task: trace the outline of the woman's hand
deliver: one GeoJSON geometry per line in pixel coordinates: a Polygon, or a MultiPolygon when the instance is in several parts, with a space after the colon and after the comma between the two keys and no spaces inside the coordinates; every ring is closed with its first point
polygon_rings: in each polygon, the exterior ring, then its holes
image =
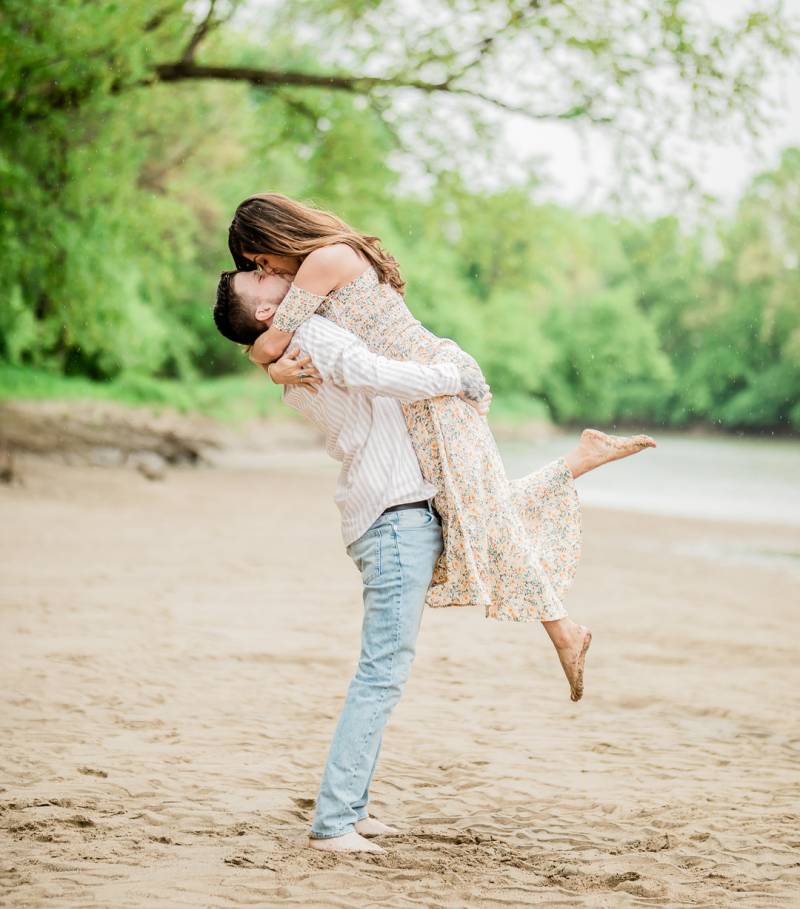
{"type": "Polygon", "coordinates": [[[491,391],[479,369],[468,366],[463,366],[459,368],[462,390],[459,396],[474,408],[480,415],[484,416],[488,413],[492,398],[491,391]]]}
{"type": "Polygon", "coordinates": [[[270,327],[267,331],[260,335],[252,345],[248,353],[249,358],[252,362],[262,366],[276,361],[286,350],[293,336],[294,332],[286,332],[276,328],[270,327]]]}
{"type": "Polygon", "coordinates": [[[458,396],[474,409],[479,415],[484,416],[488,414],[492,399],[492,395],[489,390],[484,398],[479,401],[475,401],[467,398],[463,392],[458,396]]]}
{"type": "Polygon", "coordinates": [[[301,356],[300,348],[294,348],[266,367],[268,373],[274,383],[285,385],[301,385],[306,388],[315,395],[318,390],[315,386],[322,383],[323,379],[313,364],[309,356],[301,356]]]}

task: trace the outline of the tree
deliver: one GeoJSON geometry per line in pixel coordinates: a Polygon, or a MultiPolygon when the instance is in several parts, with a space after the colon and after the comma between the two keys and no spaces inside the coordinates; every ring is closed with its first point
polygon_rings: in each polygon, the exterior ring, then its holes
{"type": "Polygon", "coordinates": [[[192,377],[236,370],[244,360],[215,334],[208,314],[218,268],[229,267],[224,235],[233,205],[256,188],[273,187],[334,209],[358,227],[379,235],[402,262],[412,308],[434,331],[454,337],[481,360],[497,392],[544,399],[560,420],[596,415],[721,420],[727,425],[797,422],[796,268],[789,263],[797,244],[795,170],[791,154],[778,174],[763,177],[731,223],[720,226],[715,260],[705,254],[705,238],[669,220],[620,224],[607,216],[587,217],[536,203],[536,170],[513,168],[514,150],[503,143],[500,117],[523,116],[533,125],[554,121],[609,131],[624,149],[629,173],[651,153],[662,175],[674,162],[669,136],[759,130],[765,121],[764,75],[771,66],[795,52],[796,30],[780,13],[752,12],[725,29],[703,19],[692,4],[675,0],[594,3],[430,0],[418,11],[413,0],[323,0],[300,4],[223,2],[187,6],[176,0],[133,0],[123,5],[67,0],[6,0],[0,11],[0,320],[0,360],[104,379],[122,374],[192,377]],[[748,352],[737,351],[735,330],[758,335],[748,352]]]}
{"type": "Polygon", "coordinates": [[[721,257],[705,278],[705,317],[696,325],[692,361],[686,375],[686,382],[708,390],[695,407],[696,412],[711,421],[730,426],[800,427],[800,278],[798,274],[798,252],[800,245],[800,148],[786,151],[777,170],[759,175],[739,205],[735,220],[720,229],[721,257]]]}
{"type": "Polygon", "coordinates": [[[720,130],[756,132],[768,123],[763,94],[766,71],[773,61],[789,58],[796,49],[797,25],[787,20],[778,1],[770,9],[755,4],[730,26],[716,25],[687,0],[634,1],[600,0],[575,4],[557,0],[490,0],[466,5],[449,0],[429,0],[417,11],[409,0],[328,0],[298,4],[269,4],[211,0],[196,20],[183,3],[166,0],[154,11],[151,3],[85,5],[78,0],[7,0],[3,16],[3,44],[12,48],[3,71],[5,109],[27,121],[57,110],[77,110],[96,94],[115,94],[146,84],[209,80],[242,82],[289,97],[313,89],[362,95],[393,124],[397,121],[394,97],[441,98],[459,101],[478,127],[495,108],[539,121],[587,122],[608,125],[624,144],[642,146],[657,156],[671,131],[718,136],[720,130]],[[227,38],[215,40],[225,25],[227,38]]]}

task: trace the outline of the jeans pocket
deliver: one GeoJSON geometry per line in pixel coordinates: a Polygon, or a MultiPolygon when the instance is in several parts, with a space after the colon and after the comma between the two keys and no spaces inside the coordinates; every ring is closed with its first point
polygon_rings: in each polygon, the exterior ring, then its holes
{"type": "Polygon", "coordinates": [[[410,509],[399,512],[399,526],[405,529],[424,528],[438,523],[436,516],[431,510],[419,508],[420,509],[410,509]]]}
{"type": "Polygon", "coordinates": [[[381,574],[381,532],[377,531],[368,534],[353,543],[348,549],[350,555],[362,576],[363,585],[368,585],[381,574]]]}

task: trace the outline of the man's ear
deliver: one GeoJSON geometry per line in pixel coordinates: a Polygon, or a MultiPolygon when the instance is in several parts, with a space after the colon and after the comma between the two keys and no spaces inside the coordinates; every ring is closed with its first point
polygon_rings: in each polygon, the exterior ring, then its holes
{"type": "Polygon", "coordinates": [[[264,322],[270,319],[274,314],[277,307],[272,303],[259,303],[256,307],[253,314],[255,319],[260,322],[264,322]]]}

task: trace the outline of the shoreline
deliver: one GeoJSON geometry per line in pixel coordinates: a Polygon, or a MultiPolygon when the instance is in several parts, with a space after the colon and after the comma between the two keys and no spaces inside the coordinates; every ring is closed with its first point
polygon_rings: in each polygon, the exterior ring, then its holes
{"type": "MultiPolygon", "coordinates": [[[[97,401],[81,405],[71,402],[44,401],[36,402],[0,402],[0,484],[24,481],[18,465],[31,454],[59,463],[105,467],[127,466],[152,479],[162,479],[176,466],[199,464],[269,470],[299,461],[306,466],[318,465],[321,470],[337,469],[322,451],[322,441],[316,430],[285,408],[279,418],[265,418],[232,424],[212,418],[97,401]]],[[[616,464],[582,481],[587,504],[595,507],[666,516],[706,518],[766,524],[800,525],[800,494],[794,480],[800,467],[800,444],[793,439],[766,439],[728,435],[651,430],[659,445],[657,451],[624,462],[622,471],[616,464]]],[[[510,477],[518,477],[564,453],[577,441],[579,431],[541,423],[510,426],[492,424],[510,477]]]]}
{"type": "MultiPolygon", "coordinates": [[[[298,415],[281,404],[278,392],[270,385],[264,386],[260,376],[238,374],[214,380],[205,380],[207,385],[232,383],[243,399],[243,407],[233,407],[217,395],[209,394],[210,410],[195,402],[195,406],[178,407],[168,399],[136,400],[114,397],[100,382],[97,396],[43,395],[36,393],[27,396],[4,394],[0,387],[0,446],[13,447],[19,440],[7,439],[1,423],[18,413],[26,413],[33,417],[40,413],[45,420],[65,422],[90,418],[100,412],[119,426],[131,422],[139,425],[173,423],[177,431],[194,435],[199,430],[223,435],[234,444],[237,436],[252,433],[253,428],[302,422],[298,415]]],[[[548,418],[518,413],[501,397],[496,400],[490,422],[496,438],[502,442],[535,441],[563,434],[576,434],[588,425],[615,434],[647,433],[653,435],[660,433],[689,438],[707,438],[755,440],[766,439],[782,442],[800,441],[800,431],[783,426],[753,428],[727,428],[715,424],[691,423],[679,425],[622,421],[558,424],[548,418]]],[[[536,410],[544,407],[543,401],[531,400],[530,409],[536,410]]],[[[80,388],[92,384],[80,379],[80,388]]]]}

